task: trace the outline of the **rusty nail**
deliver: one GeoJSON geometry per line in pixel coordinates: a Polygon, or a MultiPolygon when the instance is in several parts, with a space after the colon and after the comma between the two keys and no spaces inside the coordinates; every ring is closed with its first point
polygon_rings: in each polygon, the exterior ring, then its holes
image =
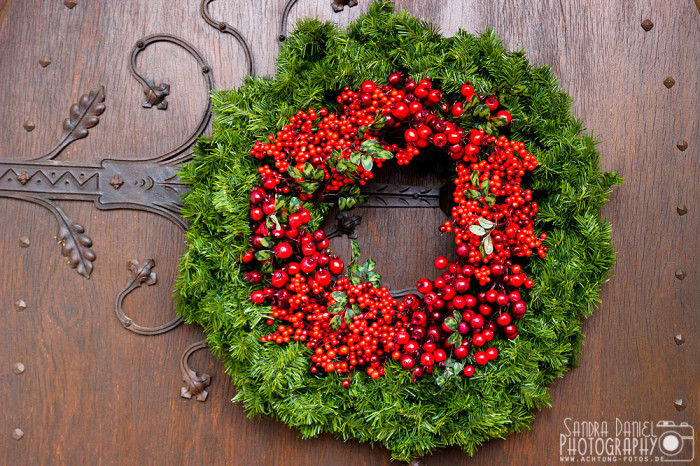
{"type": "Polygon", "coordinates": [[[20,440],[22,439],[24,435],[24,431],[18,428],[15,428],[13,432],[12,437],[16,440],[20,440]]]}
{"type": "Polygon", "coordinates": [[[77,4],[77,1],[73,0],[64,0],[64,5],[70,9],[74,8],[77,4]]]}
{"type": "Polygon", "coordinates": [[[683,216],[683,215],[687,214],[688,210],[687,206],[685,204],[681,206],[676,207],[678,208],[676,209],[679,216],[683,216]]]}
{"type": "Polygon", "coordinates": [[[669,89],[674,86],[675,82],[674,78],[672,77],[667,77],[663,82],[664,85],[669,89]]]}
{"type": "Polygon", "coordinates": [[[35,128],[36,127],[34,122],[30,120],[26,120],[23,124],[23,128],[28,132],[30,132],[34,130],[35,128]]]}
{"type": "Polygon", "coordinates": [[[25,248],[29,247],[30,245],[30,240],[27,236],[23,236],[19,238],[19,241],[20,247],[25,248]]]}
{"type": "Polygon", "coordinates": [[[19,362],[18,362],[14,364],[13,369],[14,373],[18,375],[24,373],[25,371],[25,367],[23,363],[19,362]]]}
{"type": "Polygon", "coordinates": [[[31,179],[31,176],[25,171],[23,171],[18,175],[16,177],[21,184],[24,185],[31,179]]]}
{"type": "Polygon", "coordinates": [[[678,399],[674,401],[674,406],[677,411],[681,411],[685,410],[687,406],[686,402],[682,399],[678,399]]]}
{"type": "Polygon", "coordinates": [[[646,19],[642,21],[641,26],[645,31],[648,31],[652,29],[654,25],[652,21],[650,19],[646,19]]]}
{"type": "Polygon", "coordinates": [[[219,22],[218,24],[218,28],[223,31],[224,30],[226,29],[226,23],[224,22],[219,22]]]}
{"type": "Polygon", "coordinates": [[[144,42],[141,40],[137,40],[136,45],[136,47],[140,48],[144,47],[144,42]]]}
{"type": "Polygon", "coordinates": [[[278,40],[280,41],[284,41],[286,38],[287,37],[283,34],[281,34],[278,36],[278,40]]]}
{"type": "Polygon", "coordinates": [[[685,151],[688,147],[688,142],[682,139],[677,142],[676,147],[681,151],[685,151]]]}
{"type": "Polygon", "coordinates": [[[113,188],[118,190],[122,185],[125,182],[118,175],[114,175],[110,180],[110,184],[113,188]]]}
{"type": "Polygon", "coordinates": [[[686,276],[686,271],[685,273],[682,269],[678,269],[675,274],[676,278],[680,280],[683,280],[686,276]]]}
{"type": "Polygon", "coordinates": [[[46,56],[42,56],[39,60],[39,62],[42,67],[46,67],[51,64],[51,60],[50,57],[46,56]]]}
{"type": "Polygon", "coordinates": [[[208,65],[207,67],[206,65],[202,67],[202,72],[205,74],[209,73],[210,69],[208,65]]]}
{"type": "Polygon", "coordinates": [[[21,299],[20,299],[15,302],[15,305],[17,312],[21,312],[25,310],[27,307],[27,305],[25,301],[21,299]]]}
{"type": "Polygon", "coordinates": [[[674,340],[676,344],[680,346],[681,345],[685,343],[685,339],[684,335],[680,334],[678,334],[674,336],[674,340]]]}

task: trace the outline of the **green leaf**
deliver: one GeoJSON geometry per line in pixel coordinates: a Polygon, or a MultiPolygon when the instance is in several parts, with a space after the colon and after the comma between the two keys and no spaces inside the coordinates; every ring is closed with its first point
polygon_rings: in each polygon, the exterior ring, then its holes
{"type": "Polygon", "coordinates": [[[462,342],[462,336],[458,332],[454,332],[448,337],[447,342],[457,347],[461,346],[462,342]]]}
{"type": "Polygon", "coordinates": [[[293,197],[289,199],[290,209],[291,212],[296,212],[300,206],[302,204],[301,203],[300,199],[296,197],[293,197]]]}
{"type": "Polygon", "coordinates": [[[376,266],[376,261],[372,259],[367,259],[364,264],[363,266],[366,271],[370,271],[374,269],[376,266]]]}
{"type": "Polygon", "coordinates": [[[487,235],[484,239],[483,241],[484,251],[487,255],[492,253],[493,251],[493,245],[492,240],[490,235],[487,235]]]}
{"type": "Polygon", "coordinates": [[[292,165],[288,165],[287,171],[291,177],[292,178],[296,180],[297,179],[302,179],[304,178],[304,174],[299,170],[292,165]]]}
{"type": "Polygon", "coordinates": [[[435,381],[438,386],[441,387],[445,384],[446,381],[445,376],[441,375],[437,377],[436,377],[435,381]]]}
{"type": "Polygon", "coordinates": [[[303,182],[299,184],[302,193],[307,194],[312,194],[319,188],[320,184],[319,182],[303,182]]]}
{"type": "Polygon", "coordinates": [[[367,273],[367,281],[369,282],[376,287],[380,286],[381,275],[380,274],[376,272],[371,271],[367,273]]]}
{"type": "Polygon", "coordinates": [[[458,310],[454,310],[453,313],[454,318],[458,323],[462,321],[462,313],[458,310]]]}
{"type": "Polygon", "coordinates": [[[356,137],[359,139],[363,138],[369,128],[370,127],[364,126],[363,127],[359,127],[357,133],[356,132],[356,137]]]}
{"type": "Polygon", "coordinates": [[[344,158],[339,160],[336,169],[336,171],[341,172],[349,171],[350,172],[356,172],[359,164],[355,164],[344,158]]]}
{"type": "Polygon", "coordinates": [[[494,223],[482,217],[479,217],[478,220],[479,224],[485,229],[492,229],[495,225],[494,223]]]}
{"type": "Polygon", "coordinates": [[[473,171],[471,175],[471,184],[476,187],[477,186],[479,186],[479,172],[477,171],[473,171]]]}
{"type": "Polygon", "coordinates": [[[348,326],[353,323],[353,318],[355,315],[354,309],[350,308],[346,310],[344,317],[344,321],[346,325],[347,326],[348,326]]]}
{"type": "Polygon", "coordinates": [[[488,194],[489,190],[489,181],[490,180],[486,179],[481,183],[480,188],[480,190],[483,195],[484,195],[488,194]]]}
{"type": "Polygon", "coordinates": [[[278,219],[276,215],[274,214],[273,214],[268,217],[267,224],[268,228],[272,228],[270,227],[273,226],[277,229],[281,229],[281,227],[278,219]]]}
{"type": "Polygon", "coordinates": [[[325,176],[325,171],[321,168],[315,168],[312,174],[312,178],[315,180],[320,181],[324,180],[325,176]]]}
{"type": "Polygon", "coordinates": [[[359,166],[362,162],[362,158],[363,154],[357,151],[350,154],[349,161],[355,165],[355,166],[359,166]]]}
{"type": "Polygon", "coordinates": [[[274,245],[274,241],[271,238],[267,237],[261,237],[260,240],[260,245],[265,248],[270,248],[274,245]]]}
{"type": "Polygon", "coordinates": [[[340,329],[342,321],[342,320],[340,315],[335,315],[331,320],[329,324],[329,329],[334,332],[340,329]]]}
{"type": "Polygon", "coordinates": [[[481,193],[480,192],[473,189],[469,189],[467,192],[467,197],[470,199],[477,199],[481,197],[481,193]]]}
{"type": "Polygon", "coordinates": [[[351,240],[352,256],[352,261],[354,262],[358,260],[360,256],[361,252],[359,244],[355,239],[351,240]]]}
{"type": "Polygon", "coordinates": [[[371,155],[367,154],[363,154],[361,158],[361,163],[365,171],[369,171],[372,169],[373,165],[373,160],[371,155]]]}
{"type": "Polygon", "coordinates": [[[484,196],[484,200],[489,206],[493,206],[496,202],[496,198],[494,196],[490,195],[485,197],[484,196]]]}
{"type": "Polygon", "coordinates": [[[339,303],[335,303],[327,307],[327,311],[332,314],[337,314],[344,310],[346,305],[346,304],[339,303]]]}
{"type": "Polygon", "coordinates": [[[486,232],[481,226],[474,224],[469,227],[470,232],[478,236],[483,236],[487,233],[486,232]]]}
{"type": "Polygon", "coordinates": [[[260,250],[255,252],[255,258],[260,261],[264,261],[272,257],[274,253],[270,250],[260,250]]]}
{"type": "Polygon", "coordinates": [[[271,274],[272,272],[272,263],[271,261],[267,261],[263,263],[260,270],[262,274],[271,274]]]}
{"type": "Polygon", "coordinates": [[[352,209],[357,203],[356,199],[352,197],[342,197],[342,195],[339,199],[339,209],[343,211],[352,209]]]}
{"type": "Polygon", "coordinates": [[[337,150],[333,150],[331,156],[326,161],[326,165],[331,169],[336,168],[336,167],[341,156],[341,153],[337,150]]]}
{"type": "Polygon", "coordinates": [[[334,300],[338,303],[347,304],[348,300],[349,299],[347,294],[339,291],[332,292],[332,294],[334,300]]]}
{"type": "Polygon", "coordinates": [[[457,331],[459,325],[455,319],[451,317],[447,317],[444,321],[445,326],[451,330],[453,332],[457,331]]]}
{"type": "Polygon", "coordinates": [[[312,164],[306,161],[303,165],[303,173],[305,178],[308,179],[313,178],[313,176],[314,168],[312,164]]]}

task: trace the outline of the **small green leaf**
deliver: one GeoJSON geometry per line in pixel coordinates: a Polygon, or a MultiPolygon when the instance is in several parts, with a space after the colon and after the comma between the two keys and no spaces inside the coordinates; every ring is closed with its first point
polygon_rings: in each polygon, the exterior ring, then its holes
{"type": "Polygon", "coordinates": [[[489,181],[490,180],[486,179],[481,183],[480,188],[481,193],[485,195],[488,194],[489,190],[489,181]]]}
{"type": "Polygon", "coordinates": [[[268,228],[272,228],[270,227],[273,226],[277,229],[281,229],[281,227],[278,219],[276,215],[274,214],[273,214],[268,217],[267,224],[268,228]]]}
{"type": "Polygon", "coordinates": [[[360,146],[362,150],[367,152],[383,150],[383,148],[380,143],[376,140],[372,139],[368,139],[363,142],[360,146]]]}
{"type": "Polygon", "coordinates": [[[493,245],[492,240],[490,235],[487,235],[484,239],[483,241],[484,251],[487,255],[492,253],[493,251],[493,245]]]}
{"type": "Polygon", "coordinates": [[[445,384],[446,380],[444,376],[441,375],[441,376],[436,377],[435,381],[438,386],[441,387],[445,384]]]}
{"type": "Polygon", "coordinates": [[[363,267],[364,267],[366,271],[370,271],[374,269],[376,266],[376,261],[372,259],[367,259],[364,264],[363,267]]]}
{"type": "Polygon", "coordinates": [[[350,277],[349,275],[349,280],[350,284],[355,285],[357,285],[363,282],[362,278],[356,275],[351,275],[350,277]]]}
{"type": "Polygon", "coordinates": [[[326,165],[331,169],[336,168],[336,167],[341,156],[341,153],[337,150],[333,150],[331,156],[326,161],[326,165]]]}
{"type": "Polygon", "coordinates": [[[256,252],[255,253],[255,258],[260,261],[264,261],[272,257],[274,253],[270,250],[260,250],[256,252]]]}
{"type": "Polygon", "coordinates": [[[453,365],[453,369],[457,374],[464,370],[465,364],[464,362],[457,362],[453,365]]]}
{"type": "Polygon", "coordinates": [[[472,200],[480,198],[481,196],[480,192],[473,189],[469,189],[467,192],[467,197],[472,200]]]}
{"type": "Polygon", "coordinates": [[[345,304],[337,303],[335,303],[327,307],[327,311],[332,314],[337,314],[344,310],[345,308],[345,304]]]}
{"type": "Polygon", "coordinates": [[[292,165],[288,165],[287,171],[292,178],[296,180],[297,179],[302,179],[304,178],[304,174],[299,170],[292,165]]]}
{"type": "Polygon", "coordinates": [[[299,184],[301,189],[301,192],[305,194],[312,194],[319,188],[320,184],[321,183],[315,182],[304,182],[299,184]]]}
{"type": "Polygon", "coordinates": [[[479,172],[477,171],[473,171],[471,175],[471,182],[474,187],[479,186],[479,172]]]}
{"type": "Polygon", "coordinates": [[[358,166],[362,163],[362,153],[357,151],[350,154],[349,161],[355,165],[358,166]]]}
{"type": "Polygon", "coordinates": [[[333,331],[334,332],[340,329],[342,321],[342,320],[340,315],[335,315],[331,320],[329,324],[329,330],[333,331]]]}
{"type": "Polygon", "coordinates": [[[457,347],[461,346],[462,342],[462,336],[458,332],[454,332],[448,337],[447,342],[457,347]]]}
{"type": "Polygon", "coordinates": [[[352,261],[354,262],[358,260],[360,256],[361,252],[359,244],[355,239],[351,240],[352,256],[352,261]]]}
{"type": "Polygon", "coordinates": [[[302,204],[301,203],[300,199],[296,197],[293,197],[289,199],[290,209],[291,212],[296,212],[300,206],[302,204]]]}
{"type": "Polygon", "coordinates": [[[485,201],[487,205],[492,206],[496,203],[496,198],[493,196],[489,195],[489,196],[484,197],[484,201],[485,201]]]}
{"type": "Polygon", "coordinates": [[[337,164],[336,171],[341,172],[349,171],[350,172],[356,172],[359,164],[355,164],[346,159],[340,159],[337,164]]]}
{"type": "Polygon", "coordinates": [[[355,315],[354,311],[350,308],[351,309],[346,310],[344,317],[344,321],[347,327],[348,326],[351,324],[352,324],[354,315],[355,315]]]}
{"type": "Polygon", "coordinates": [[[469,227],[470,232],[478,236],[483,236],[487,233],[486,232],[482,227],[476,224],[474,224],[469,227]]]}
{"type": "Polygon", "coordinates": [[[453,332],[457,331],[458,327],[458,323],[457,322],[454,318],[450,317],[449,317],[444,320],[444,322],[445,326],[451,330],[453,332]]]}
{"type": "Polygon", "coordinates": [[[270,248],[274,245],[274,241],[271,238],[267,237],[261,237],[259,243],[260,241],[260,245],[265,248],[270,248]]]}
{"type": "Polygon", "coordinates": [[[339,209],[342,211],[348,210],[347,203],[347,197],[341,197],[343,196],[339,197],[339,209]]]}
{"type": "Polygon", "coordinates": [[[479,224],[485,229],[492,229],[495,225],[494,223],[482,217],[479,217],[478,220],[479,224]]]}
{"type": "Polygon", "coordinates": [[[313,177],[314,168],[312,164],[306,161],[303,165],[303,171],[304,177],[308,179],[313,177]]]}
{"type": "Polygon", "coordinates": [[[363,138],[369,128],[370,127],[365,126],[358,128],[356,135],[356,137],[359,139],[363,138]]]}
{"type": "Polygon", "coordinates": [[[380,286],[381,275],[380,274],[376,272],[371,271],[367,273],[367,281],[369,282],[376,287],[380,286]]]}
{"type": "Polygon", "coordinates": [[[319,181],[322,181],[325,177],[325,173],[323,169],[321,168],[315,168],[313,171],[312,175],[312,179],[319,181]]]}
{"type": "Polygon", "coordinates": [[[373,166],[373,160],[371,155],[367,154],[363,154],[361,158],[361,163],[365,171],[371,171],[371,170],[373,166]]]}
{"type": "Polygon", "coordinates": [[[347,304],[348,300],[349,299],[347,294],[342,292],[336,291],[331,293],[334,300],[338,303],[347,304]]]}
{"type": "Polygon", "coordinates": [[[462,315],[460,311],[456,310],[454,310],[453,313],[454,318],[458,323],[462,321],[462,315]]]}

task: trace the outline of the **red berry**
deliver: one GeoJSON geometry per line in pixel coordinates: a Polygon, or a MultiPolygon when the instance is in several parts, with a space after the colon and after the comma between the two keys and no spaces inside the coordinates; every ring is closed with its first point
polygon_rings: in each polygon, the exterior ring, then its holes
{"type": "Polygon", "coordinates": [[[295,275],[300,272],[300,267],[299,263],[295,262],[290,262],[287,266],[287,271],[291,276],[295,275]]]}
{"type": "Polygon", "coordinates": [[[407,105],[401,102],[397,102],[399,103],[396,103],[392,111],[393,116],[400,120],[402,120],[406,118],[409,114],[409,109],[407,105]]]}
{"type": "Polygon", "coordinates": [[[440,270],[447,268],[448,264],[448,261],[444,256],[440,256],[435,259],[434,264],[437,269],[440,270]]]}
{"type": "MultiPolygon", "coordinates": [[[[460,135],[456,131],[452,131],[447,133],[447,140],[450,144],[457,145],[460,141],[460,135]]],[[[460,147],[461,149],[461,144],[460,147]]]]}
{"type": "Polygon", "coordinates": [[[503,118],[506,120],[506,124],[510,124],[512,118],[510,113],[504,110],[502,110],[498,112],[496,116],[498,118],[503,118]]]}
{"type": "Polygon", "coordinates": [[[401,82],[402,78],[401,74],[397,72],[390,74],[387,80],[389,84],[393,86],[397,86],[401,82]]]}
{"type": "Polygon", "coordinates": [[[288,281],[288,277],[287,273],[281,270],[276,270],[272,275],[271,279],[271,283],[274,287],[279,288],[283,287],[287,282],[288,281]]]}
{"type": "Polygon", "coordinates": [[[467,365],[466,367],[465,365],[463,372],[466,377],[470,377],[474,375],[475,370],[473,366],[469,365],[467,365]]]}
{"type": "Polygon", "coordinates": [[[412,323],[415,325],[423,326],[425,325],[427,321],[427,317],[425,313],[418,311],[420,312],[415,312],[412,317],[412,323]]]}
{"type": "Polygon", "coordinates": [[[433,140],[434,145],[438,147],[444,147],[447,142],[447,138],[444,133],[439,133],[434,135],[433,140]]]}
{"type": "Polygon", "coordinates": [[[371,81],[364,81],[361,85],[361,91],[366,94],[372,94],[378,86],[373,82],[371,81]]]}
{"type": "Polygon", "coordinates": [[[432,283],[427,279],[423,278],[418,281],[416,285],[417,290],[421,293],[426,293],[432,290],[432,283]]]}
{"type": "Polygon", "coordinates": [[[461,93],[465,98],[465,100],[470,101],[474,93],[474,87],[468,84],[465,84],[461,86],[461,93]]]}
{"type": "Polygon", "coordinates": [[[254,258],[254,254],[252,251],[249,251],[245,252],[241,259],[241,260],[243,263],[247,263],[251,262],[254,258]]]}
{"type": "Polygon", "coordinates": [[[470,139],[471,143],[477,146],[481,145],[483,137],[483,134],[478,130],[472,129],[470,133],[470,139]]]}
{"type": "Polygon", "coordinates": [[[467,144],[464,151],[465,155],[465,160],[472,160],[476,158],[479,152],[479,150],[477,146],[473,144],[467,144]]]}
{"type": "Polygon", "coordinates": [[[419,102],[414,101],[409,103],[409,111],[412,115],[419,111],[423,109],[423,105],[419,102]]]}
{"type": "Polygon", "coordinates": [[[419,140],[419,136],[416,130],[412,129],[405,130],[404,137],[407,143],[415,142],[419,140]]]}
{"type": "Polygon", "coordinates": [[[430,366],[434,364],[434,359],[435,361],[433,354],[429,353],[424,353],[421,357],[421,364],[425,366],[430,366]]]}
{"type": "Polygon", "coordinates": [[[250,299],[251,301],[257,304],[264,302],[265,298],[263,292],[264,291],[258,290],[251,292],[250,299]]]}
{"type": "Polygon", "coordinates": [[[472,337],[472,341],[474,345],[479,347],[484,345],[486,342],[486,340],[484,336],[480,334],[477,334],[472,337]]]}
{"type": "Polygon", "coordinates": [[[442,98],[444,94],[440,91],[436,89],[430,91],[427,97],[428,97],[428,101],[432,104],[438,103],[442,98]]]}
{"type": "Polygon", "coordinates": [[[481,329],[484,325],[484,320],[482,316],[478,315],[476,315],[470,320],[469,324],[472,328],[476,330],[481,329]]]}
{"type": "Polygon", "coordinates": [[[288,223],[291,227],[296,229],[296,228],[300,227],[303,223],[299,214],[293,214],[289,216],[288,223]]]}
{"type": "Polygon", "coordinates": [[[521,318],[525,315],[527,310],[527,306],[525,302],[521,300],[511,305],[511,308],[513,315],[516,319],[520,319],[521,318]]]}
{"type": "Polygon", "coordinates": [[[461,102],[456,102],[452,107],[450,111],[450,112],[453,116],[458,117],[462,115],[463,113],[463,107],[461,102]]]}
{"type": "Polygon", "coordinates": [[[304,223],[305,224],[310,222],[311,218],[310,213],[307,209],[301,209],[303,210],[299,211],[299,216],[303,224],[304,223]]]}
{"type": "Polygon", "coordinates": [[[344,268],[344,264],[341,260],[337,259],[332,259],[329,265],[329,269],[331,273],[337,275],[341,274],[344,268]]]}
{"type": "Polygon", "coordinates": [[[399,345],[406,345],[409,341],[410,339],[408,333],[404,331],[400,331],[397,335],[396,340],[399,345]]]}
{"type": "Polygon", "coordinates": [[[291,245],[288,243],[283,243],[285,242],[281,243],[280,243],[276,246],[275,251],[276,256],[280,259],[285,259],[289,258],[292,254],[293,253],[291,245]]]}
{"type": "Polygon", "coordinates": [[[498,353],[496,348],[491,347],[486,350],[486,354],[489,360],[495,360],[497,357],[498,353]]]}
{"type": "Polygon", "coordinates": [[[497,99],[494,95],[489,95],[486,99],[484,103],[486,104],[488,108],[492,111],[497,109],[499,105],[499,103],[497,99]]]}
{"type": "Polygon", "coordinates": [[[433,354],[435,359],[435,362],[441,362],[445,360],[447,356],[445,351],[441,349],[436,349],[433,354]]]}
{"type": "Polygon", "coordinates": [[[262,209],[258,208],[255,208],[250,211],[251,218],[255,221],[257,221],[261,220],[264,214],[262,209]]]}
{"type": "Polygon", "coordinates": [[[264,204],[262,208],[264,213],[267,215],[269,215],[273,213],[275,209],[275,203],[273,202],[269,202],[271,203],[264,204]]]}
{"type": "Polygon", "coordinates": [[[466,358],[467,357],[469,353],[469,349],[467,346],[463,345],[456,348],[455,349],[454,353],[457,358],[462,359],[466,358]]]}
{"type": "Polygon", "coordinates": [[[316,261],[315,257],[311,256],[307,256],[301,261],[300,266],[301,270],[306,273],[310,273],[314,271],[316,267],[316,261]]]}
{"type": "Polygon", "coordinates": [[[485,365],[488,361],[488,357],[485,352],[479,351],[474,356],[475,362],[480,365],[485,365]]]}
{"type": "Polygon", "coordinates": [[[351,384],[351,381],[348,379],[344,379],[342,382],[342,387],[345,388],[349,388],[351,384]]]}
{"type": "Polygon", "coordinates": [[[510,324],[511,320],[511,316],[507,313],[503,313],[497,318],[497,322],[500,326],[504,327],[510,324]]]}
{"type": "Polygon", "coordinates": [[[408,370],[412,369],[415,365],[415,361],[411,356],[405,355],[407,356],[402,357],[400,363],[402,368],[406,370],[408,370]]]}
{"type": "Polygon", "coordinates": [[[329,271],[324,269],[322,270],[317,271],[314,277],[315,280],[320,286],[325,287],[329,285],[331,281],[331,275],[329,271]]]}

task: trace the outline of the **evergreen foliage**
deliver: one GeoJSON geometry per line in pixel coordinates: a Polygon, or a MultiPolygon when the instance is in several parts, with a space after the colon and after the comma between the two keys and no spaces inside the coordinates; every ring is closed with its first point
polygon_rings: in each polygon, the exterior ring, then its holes
{"type": "MultiPolygon", "coordinates": [[[[582,123],[570,114],[571,98],[561,91],[549,67],[531,68],[523,51],[507,52],[492,30],[477,37],[460,30],[454,37],[444,39],[433,25],[416,19],[406,12],[394,13],[392,3],[381,0],[345,30],[329,23],[303,19],[281,47],[276,77],[247,77],[240,88],[214,92],[214,135],[197,143],[194,160],[181,170],[181,179],[191,187],[181,213],[189,221],[188,250],[180,262],[177,286],[178,312],[187,322],[202,325],[214,354],[221,358],[238,391],[233,401],[241,401],[250,415],[268,415],[298,429],[306,439],[328,431],[341,438],[380,443],[390,450],[394,459],[407,460],[454,444],[471,455],[484,442],[527,428],[534,419],[534,410],[550,403],[546,386],[574,365],[582,341],[581,318],[591,315],[599,301],[599,291],[615,259],[608,221],[599,219],[599,212],[613,186],[622,180],[615,174],[601,172],[594,139],[583,133],[582,123]],[[335,96],[343,86],[357,87],[365,79],[381,82],[398,69],[417,80],[428,75],[444,92],[458,94],[461,84],[471,80],[477,93],[494,94],[513,115],[512,125],[501,131],[511,139],[523,141],[540,162],[530,181],[540,207],[536,233],[547,232],[548,257],[530,261],[529,275],[536,283],[527,296],[529,312],[518,324],[519,336],[514,340],[494,340],[500,358],[479,370],[473,378],[453,377],[441,388],[434,382],[439,370],[414,384],[409,373],[389,359],[385,376],[373,381],[361,370],[353,374],[351,388],[343,389],[338,374],[311,376],[309,351],[300,341],[284,345],[260,342],[260,337],[270,331],[265,322],[270,307],[255,305],[247,299],[254,287],[243,280],[239,258],[248,249],[250,190],[259,184],[258,162],[249,153],[254,143],[279,130],[298,109],[336,107],[335,96]]],[[[318,226],[329,205],[307,205],[318,226]]]]}

